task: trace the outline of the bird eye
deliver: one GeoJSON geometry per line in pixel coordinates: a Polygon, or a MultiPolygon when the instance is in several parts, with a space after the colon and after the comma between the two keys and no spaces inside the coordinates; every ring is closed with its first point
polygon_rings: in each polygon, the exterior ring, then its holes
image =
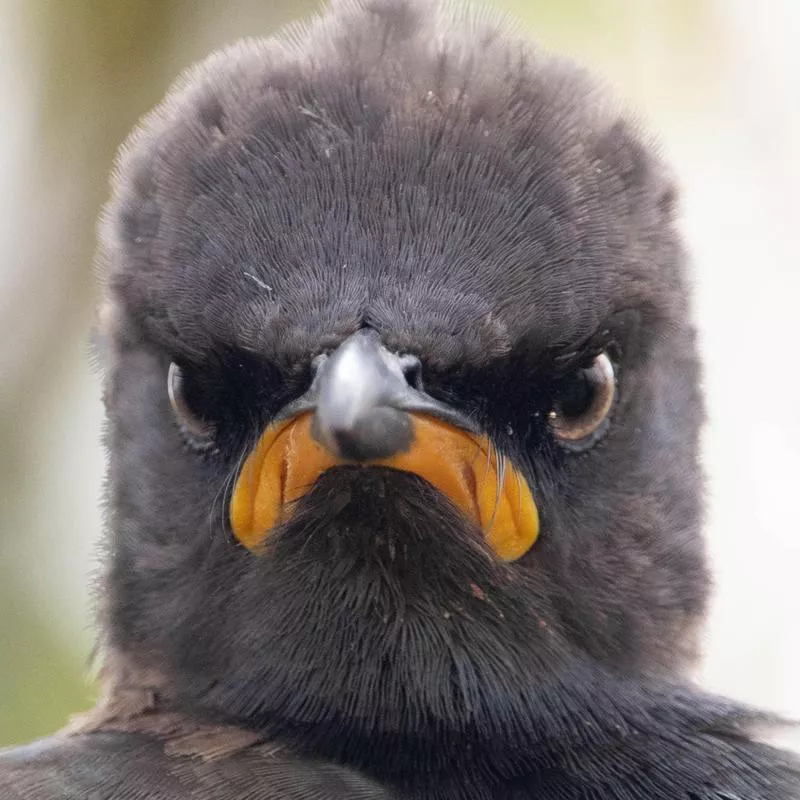
{"type": "Polygon", "coordinates": [[[204,448],[212,444],[215,431],[214,426],[193,409],[187,400],[184,375],[180,367],[173,362],[169,368],[167,380],[167,388],[170,404],[183,432],[191,439],[191,444],[200,448],[204,448]]]}
{"type": "Polygon", "coordinates": [[[594,444],[606,431],[610,412],[613,406],[616,391],[614,367],[607,353],[602,353],[587,367],[579,369],[559,382],[552,408],[548,416],[550,426],[557,440],[569,450],[584,450],[594,444]]]}

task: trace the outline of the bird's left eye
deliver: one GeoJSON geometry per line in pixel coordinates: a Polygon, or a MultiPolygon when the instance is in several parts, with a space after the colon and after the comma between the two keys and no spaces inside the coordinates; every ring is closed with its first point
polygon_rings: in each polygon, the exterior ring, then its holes
{"type": "Polygon", "coordinates": [[[614,402],[616,390],[614,367],[607,353],[600,353],[590,365],[575,371],[558,382],[548,419],[552,432],[559,443],[571,450],[584,450],[594,444],[606,431],[614,402]]]}
{"type": "Polygon", "coordinates": [[[188,438],[193,446],[203,449],[212,446],[215,430],[214,425],[203,418],[201,414],[192,407],[186,396],[186,381],[183,372],[179,366],[173,362],[169,368],[167,380],[167,390],[170,404],[183,432],[188,438]]]}

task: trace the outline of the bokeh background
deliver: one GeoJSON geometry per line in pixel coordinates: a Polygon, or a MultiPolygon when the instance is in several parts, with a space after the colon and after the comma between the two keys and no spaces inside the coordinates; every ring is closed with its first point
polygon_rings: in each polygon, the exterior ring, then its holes
{"type": "MultiPolygon", "coordinates": [[[[494,0],[495,5],[513,12],[546,48],[574,55],[612,83],[660,139],[684,189],[684,227],[695,257],[696,313],[704,348],[710,417],[705,436],[710,502],[708,537],[718,582],[699,679],[711,688],[800,717],[800,391],[797,336],[800,301],[800,47],[800,1],[789,0],[494,0]]],[[[99,384],[88,360],[88,335],[97,293],[92,267],[95,219],[107,193],[107,177],[117,145],[142,114],[157,102],[178,72],[216,47],[240,36],[263,35],[317,7],[309,0],[0,0],[0,541],[0,745],[19,742],[50,732],[92,701],[94,689],[85,672],[93,640],[91,577],[96,570],[104,457],[100,444],[102,418],[99,384]]]]}

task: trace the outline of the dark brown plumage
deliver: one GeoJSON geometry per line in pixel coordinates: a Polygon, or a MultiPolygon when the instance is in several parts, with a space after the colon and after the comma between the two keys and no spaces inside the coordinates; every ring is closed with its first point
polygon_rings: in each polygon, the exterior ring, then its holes
{"type": "Polygon", "coordinates": [[[120,162],[100,249],[108,280],[103,324],[110,453],[108,568],[103,587],[105,702],[62,736],[0,756],[0,794],[30,798],[448,798],[780,800],[799,796],[800,769],[794,757],[761,743],[752,731],[771,722],[760,714],[699,692],[684,681],[708,591],[700,530],[702,484],[696,453],[702,406],[672,182],[651,149],[579,69],[541,56],[495,20],[417,0],[339,0],[319,21],[271,41],[238,45],[194,70],[133,137],[120,162]],[[482,437],[498,465],[498,494],[509,474],[529,488],[540,517],[535,540],[521,557],[501,558],[483,526],[422,475],[368,461],[415,447],[421,409],[450,435],[482,437]],[[313,414],[312,443],[349,462],[323,471],[257,545],[244,547],[231,508],[257,441],[303,413],[313,414]],[[349,385],[366,389],[342,402],[349,385]]]}

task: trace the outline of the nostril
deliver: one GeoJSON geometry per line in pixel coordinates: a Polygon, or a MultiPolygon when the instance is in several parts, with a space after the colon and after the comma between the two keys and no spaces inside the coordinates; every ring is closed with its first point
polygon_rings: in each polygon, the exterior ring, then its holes
{"type": "Polygon", "coordinates": [[[422,380],[422,363],[418,357],[411,355],[404,355],[400,357],[400,365],[407,384],[416,390],[422,391],[423,387],[422,380]]]}

